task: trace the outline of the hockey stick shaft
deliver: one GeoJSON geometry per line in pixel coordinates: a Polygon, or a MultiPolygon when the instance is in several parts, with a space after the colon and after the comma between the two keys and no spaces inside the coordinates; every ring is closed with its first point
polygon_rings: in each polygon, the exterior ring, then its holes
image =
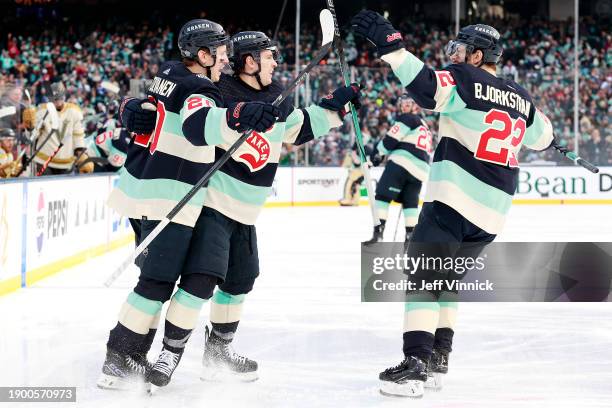
{"type": "MultiPolygon", "coordinates": [[[[36,155],[41,151],[43,146],[47,143],[55,132],[55,129],[51,129],[49,133],[45,138],[40,146],[28,157],[27,156],[23,165],[21,169],[15,177],[19,177],[25,170],[30,164],[36,155]]],[[[49,114],[49,110],[46,110],[41,121],[40,121],[36,127],[32,132],[33,135],[38,132],[44,123],[44,122],[49,114]]],[[[21,152],[21,156],[25,155],[25,149],[21,152]]],[[[36,143],[34,140],[34,146],[36,143]]]]}
{"type": "MultiPolygon", "coordinates": [[[[183,198],[175,206],[168,214],[147,236],[137,247],[133,252],[105,282],[105,286],[108,287],[127,269],[144,250],[161,232],[181,210],[210,179],[218,169],[224,165],[241,145],[247,139],[251,136],[253,129],[246,132],[235,142],[230,147],[206,172],[201,178],[183,198]]],[[[292,94],[297,86],[305,79],[308,74],[328,53],[332,46],[331,42],[323,45],[306,67],[292,82],[275,100],[272,104],[277,107],[288,97],[292,94]]]]}
{"type": "MultiPolygon", "coordinates": [[[[366,184],[366,188],[374,226],[380,225],[380,221],[376,211],[373,188],[363,140],[363,137],[359,123],[357,112],[353,104],[349,102],[354,131],[356,136],[356,143],[358,147],[361,162],[360,166],[362,170],[366,184]]],[[[333,0],[326,0],[328,8],[333,16],[335,35],[335,47],[339,57],[341,72],[346,86],[350,86],[350,80],[348,66],[344,52],[337,18],[333,0]]]]}
{"type": "Polygon", "coordinates": [[[573,151],[569,151],[555,143],[553,147],[564,156],[573,161],[577,164],[583,167],[591,172],[596,174],[599,173],[599,168],[591,163],[585,160],[580,157],[573,151]]]}
{"type": "MultiPolygon", "coordinates": [[[[62,139],[61,139],[59,144],[55,150],[53,152],[47,159],[41,168],[37,173],[36,176],[40,177],[44,173],[47,168],[49,164],[54,158],[64,145],[64,142],[66,137],[67,136],[63,134],[66,132],[67,122],[65,122],[62,128],[62,133],[61,135],[62,139]]],[[[51,138],[49,137],[53,135],[54,131],[53,130],[47,139],[46,139],[44,143],[45,143],[51,138]]],[[[42,145],[41,148],[42,150],[42,145]]]]}

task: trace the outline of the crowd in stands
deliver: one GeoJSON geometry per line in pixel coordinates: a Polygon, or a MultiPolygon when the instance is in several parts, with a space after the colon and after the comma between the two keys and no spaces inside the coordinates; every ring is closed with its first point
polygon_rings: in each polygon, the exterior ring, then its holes
{"type": "MultiPolygon", "coordinates": [[[[45,82],[64,81],[71,99],[91,113],[103,112],[111,100],[120,98],[102,85],[107,81],[119,87],[123,96],[138,83],[155,76],[161,62],[176,55],[176,39],[170,26],[141,25],[75,30],[68,28],[60,33],[44,30],[34,34],[27,31],[10,33],[0,40],[0,90],[16,86],[29,89],[36,104],[45,98],[45,82]]],[[[520,83],[533,95],[537,106],[550,116],[560,143],[574,149],[573,114],[573,22],[548,22],[536,18],[527,21],[517,19],[488,21],[501,32],[505,51],[498,73],[520,83]]],[[[579,142],[580,155],[600,165],[612,165],[612,130],[610,126],[610,112],[612,101],[612,36],[606,23],[585,17],[581,22],[579,142]]],[[[388,67],[380,61],[369,46],[348,34],[346,50],[353,80],[362,83],[364,96],[360,117],[363,132],[373,145],[390,127],[397,109],[396,100],[404,90],[388,67]]],[[[451,26],[406,21],[400,25],[408,49],[432,67],[441,68],[448,62],[443,51],[453,32],[451,26]]],[[[281,164],[306,163],[313,165],[339,165],[352,144],[350,123],[348,119],[344,126],[305,148],[286,148],[281,164]]],[[[300,92],[300,103],[314,102],[340,84],[341,78],[336,56],[332,53],[309,79],[300,92]]],[[[295,44],[294,33],[286,31],[279,34],[284,61],[277,69],[277,78],[287,83],[294,75],[295,44]]],[[[300,60],[305,64],[318,48],[318,28],[305,25],[300,36],[300,60]]],[[[520,162],[562,161],[554,152],[536,153],[523,149],[520,162]]],[[[437,123],[435,114],[424,112],[425,117],[436,138],[437,123]]]]}

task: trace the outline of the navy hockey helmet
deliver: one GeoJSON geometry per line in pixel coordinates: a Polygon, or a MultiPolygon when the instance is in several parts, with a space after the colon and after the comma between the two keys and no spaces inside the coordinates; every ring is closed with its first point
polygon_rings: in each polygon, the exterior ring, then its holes
{"type": "Polygon", "coordinates": [[[244,68],[245,58],[250,55],[259,64],[261,60],[261,52],[265,50],[270,50],[273,54],[273,58],[278,61],[279,57],[278,46],[276,42],[271,40],[267,35],[262,32],[256,31],[245,31],[235,34],[231,39],[233,49],[230,59],[230,63],[234,72],[239,72],[244,68]]]}
{"type": "Polygon", "coordinates": [[[196,19],[188,22],[181,28],[178,38],[178,46],[182,57],[190,59],[197,60],[198,51],[203,48],[208,49],[212,56],[216,59],[216,52],[218,47],[223,45],[230,46],[229,37],[221,25],[206,19],[196,19]]]}
{"type": "Polygon", "coordinates": [[[488,25],[482,24],[476,24],[464,27],[460,30],[455,40],[450,41],[446,48],[446,55],[451,56],[457,52],[464,53],[465,58],[476,50],[481,50],[483,54],[482,63],[490,63],[497,64],[502,55],[503,49],[500,43],[500,34],[496,29],[488,25]]]}

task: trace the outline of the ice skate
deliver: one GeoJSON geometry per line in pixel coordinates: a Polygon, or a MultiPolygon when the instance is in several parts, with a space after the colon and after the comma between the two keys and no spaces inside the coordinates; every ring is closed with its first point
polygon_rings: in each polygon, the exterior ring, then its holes
{"type": "Polygon", "coordinates": [[[204,381],[235,381],[250,382],[258,379],[258,375],[257,370],[258,366],[257,362],[235,353],[230,344],[232,342],[219,337],[214,332],[210,333],[209,328],[206,326],[205,336],[206,340],[203,358],[203,368],[201,378],[204,381]]]}
{"type": "Polygon", "coordinates": [[[398,365],[385,370],[378,376],[381,381],[380,392],[386,396],[421,398],[424,393],[424,384],[427,379],[427,364],[422,360],[414,356],[409,356],[398,365]]]}

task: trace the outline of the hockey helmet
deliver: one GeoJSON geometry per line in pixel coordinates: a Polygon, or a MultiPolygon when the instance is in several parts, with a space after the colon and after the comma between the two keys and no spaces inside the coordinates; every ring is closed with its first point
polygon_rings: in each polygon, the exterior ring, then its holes
{"type": "Polygon", "coordinates": [[[231,39],[233,49],[230,59],[230,63],[234,72],[239,72],[244,68],[245,58],[250,55],[259,64],[261,60],[261,51],[268,50],[272,51],[274,59],[278,62],[279,58],[278,46],[276,42],[271,40],[267,35],[262,32],[256,31],[244,31],[234,35],[231,39]]]}
{"type": "Polygon", "coordinates": [[[55,82],[50,85],[49,90],[49,96],[52,101],[56,101],[65,100],[66,96],[66,89],[63,83],[61,82],[55,82]]]}
{"type": "Polygon", "coordinates": [[[0,128],[0,140],[5,139],[15,139],[16,135],[14,130],[10,128],[0,128]]]}
{"type": "Polygon", "coordinates": [[[497,64],[502,55],[504,49],[500,43],[500,34],[496,29],[488,25],[482,24],[477,24],[464,27],[459,31],[456,39],[449,42],[446,48],[446,53],[449,57],[458,52],[464,59],[476,50],[481,50],[483,54],[482,63],[490,63],[497,64]]]}
{"type": "MultiPolygon", "coordinates": [[[[182,57],[195,60],[200,49],[204,48],[208,49],[212,56],[216,59],[216,52],[218,47],[223,45],[230,46],[229,38],[224,29],[221,25],[206,19],[196,19],[188,22],[181,28],[178,38],[178,46],[182,57]]],[[[228,48],[228,56],[231,51],[228,48]]]]}

